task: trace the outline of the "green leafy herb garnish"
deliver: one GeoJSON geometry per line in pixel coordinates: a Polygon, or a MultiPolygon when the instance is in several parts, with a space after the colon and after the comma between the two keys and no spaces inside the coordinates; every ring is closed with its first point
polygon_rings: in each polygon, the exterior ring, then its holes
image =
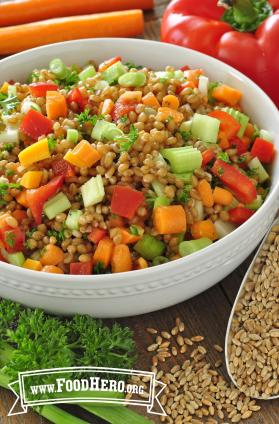
{"type": "Polygon", "coordinates": [[[123,116],[118,120],[122,123],[126,123],[128,119],[128,117],[129,116],[125,115],[123,116]]]}
{"type": "Polygon", "coordinates": [[[184,189],[184,190],[180,192],[177,196],[177,198],[178,202],[186,204],[188,202],[189,198],[189,193],[188,191],[184,189]]]}
{"type": "Polygon", "coordinates": [[[61,245],[61,244],[65,239],[64,229],[63,227],[60,231],[52,230],[48,230],[47,235],[49,237],[54,236],[57,242],[57,244],[61,245]]]}
{"type": "Polygon", "coordinates": [[[139,132],[137,128],[132,124],[131,124],[129,133],[126,138],[125,136],[125,142],[122,137],[121,140],[123,140],[119,142],[120,149],[120,153],[121,152],[129,151],[130,149],[137,140],[138,138],[139,132]]]}
{"type": "Polygon", "coordinates": [[[209,104],[214,105],[216,101],[212,96],[212,93],[214,89],[215,88],[220,84],[217,82],[209,82],[208,91],[208,100],[209,104]]]}
{"type": "Polygon", "coordinates": [[[52,151],[56,148],[57,144],[57,141],[54,136],[50,136],[48,139],[48,146],[50,151],[52,151]]]}
{"type": "Polygon", "coordinates": [[[127,62],[123,64],[125,65],[125,67],[126,65],[129,70],[132,69],[141,69],[144,67],[140,65],[138,65],[138,66],[131,62],[127,62]]]}
{"type": "Polygon", "coordinates": [[[227,163],[231,163],[229,156],[227,152],[220,152],[217,157],[218,159],[222,160],[222,161],[227,163]]]}
{"type": "Polygon", "coordinates": [[[7,195],[9,190],[11,189],[15,189],[22,190],[22,186],[20,184],[16,183],[0,183],[0,198],[2,198],[6,195],[7,195]]]}
{"type": "Polygon", "coordinates": [[[137,236],[141,235],[140,234],[138,229],[137,226],[133,225],[131,225],[129,229],[131,234],[137,236]]]}
{"type": "Polygon", "coordinates": [[[103,262],[99,261],[95,264],[93,271],[93,274],[106,274],[111,272],[104,266],[103,262]]]}
{"type": "Polygon", "coordinates": [[[9,177],[15,174],[15,171],[12,169],[8,169],[5,171],[5,175],[8,177],[9,177]]]}
{"type": "Polygon", "coordinates": [[[28,76],[27,81],[28,85],[29,84],[33,82],[38,80],[40,75],[38,71],[34,71],[28,76]]]}
{"type": "Polygon", "coordinates": [[[10,96],[12,97],[7,97],[3,100],[0,100],[0,104],[5,113],[9,114],[14,111],[17,105],[21,103],[20,102],[16,96],[10,96]]]}
{"type": "Polygon", "coordinates": [[[6,232],[5,238],[5,242],[7,243],[10,248],[13,248],[15,244],[15,239],[16,235],[11,231],[7,231],[9,232],[6,232]]]}
{"type": "Polygon", "coordinates": [[[37,231],[37,228],[35,227],[30,230],[26,232],[26,236],[27,238],[31,238],[34,232],[37,231]]]}
{"type": "Polygon", "coordinates": [[[182,138],[185,143],[188,142],[191,136],[190,132],[183,131],[179,131],[180,134],[182,138]]]}
{"type": "Polygon", "coordinates": [[[2,145],[1,148],[2,151],[6,151],[11,152],[14,147],[14,145],[10,143],[6,143],[2,145]]]}
{"type": "Polygon", "coordinates": [[[85,110],[78,115],[76,115],[77,120],[80,125],[82,125],[89,122],[90,123],[94,126],[98,120],[104,119],[104,115],[90,115],[91,112],[90,109],[86,108],[85,110]]]}
{"type": "Polygon", "coordinates": [[[222,176],[224,173],[224,169],[221,167],[219,167],[217,171],[218,173],[218,175],[222,176]]]}

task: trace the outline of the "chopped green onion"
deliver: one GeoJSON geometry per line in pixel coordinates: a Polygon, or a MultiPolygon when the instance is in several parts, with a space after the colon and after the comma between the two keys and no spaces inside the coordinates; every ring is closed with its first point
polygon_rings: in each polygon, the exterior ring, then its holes
{"type": "Polygon", "coordinates": [[[67,129],[67,138],[66,136],[67,141],[71,142],[72,143],[77,143],[79,135],[78,131],[75,129],[67,129]]]}
{"type": "Polygon", "coordinates": [[[90,65],[85,68],[79,73],[79,79],[84,82],[85,81],[89,78],[93,77],[96,73],[96,71],[93,65],[90,65]]]}
{"type": "Polygon", "coordinates": [[[52,59],[49,65],[49,70],[59,79],[64,79],[67,75],[68,74],[68,70],[66,66],[63,61],[59,58],[52,59]]]}
{"type": "Polygon", "coordinates": [[[192,120],[191,133],[193,137],[202,141],[206,143],[216,144],[217,142],[218,134],[220,125],[220,121],[218,119],[205,115],[195,113],[192,120]]]}
{"type": "Polygon", "coordinates": [[[82,211],[80,210],[70,210],[66,219],[65,223],[66,227],[72,230],[78,230],[79,228],[79,218],[81,217],[82,213],[82,211]]]}
{"type": "Polygon", "coordinates": [[[152,262],[153,267],[154,266],[167,263],[168,261],[169,263],[169,259],[167,257],[163,256],[158,256],[154,258],[152,262]]]}
{"type": "Polygon", "coordinates": [[[81,187],[81,192],[84,205],[84,207],[88,207],[96,204],[101,202],[104,198],[105,194],[102,178],[100,175],[95,176],[97,177],[93,177],[84,184],[81,187]]]}
{"type": "Polygon", "coordinates": [[[172,172],[180,174],[181,173],[185,173],[193,171],[197,169],[201,168],[202,162],[202,157],[201,152],[197,149],[190,146],[186,146],[179,148],[172,148],[162,149],[161,152],[162,156],[169,161],[171,168],[172,172]]]}
{"type": "Polygon", "coordinates": [[[25,261],[25,258],[22,252],[18,252],[14,253],[11,253],[7,255],[8,262],[13,265],[17,266],[22,267],[25,261]]]}
{"type": "Polygon", "coordinates": [[[144,73],[142,72],[129,72],[120,76],[118,80],[119,85],[123,86],[124,87],[140,87],[144,85],[146,81],[146,77],[144,73]]]}
{"type": "Polygon", "coordinates": [[[184,241],[179,244],[179,254],[182,256],[186,256],[196,252],[212,244],[211,240],[207,238],[201,238],[196,240],[184,241]]]}
{"type": "Polygon", "coordinates": [[[161,241],[150,235],[146,234],[135,244],[134,248],[137,253],[145,259],[149,260],[153,260],[155,257],[160,256],[162,255],[165,249],[165,244],[161,241]]]}
{"type": "Polygon", "coordinates": [[[45,203],[43,210],[48,219],[53,219],[58,214],[63,212],[71,207],[71,203],[67,197],[64,193],[60,192],[45,203]]]}

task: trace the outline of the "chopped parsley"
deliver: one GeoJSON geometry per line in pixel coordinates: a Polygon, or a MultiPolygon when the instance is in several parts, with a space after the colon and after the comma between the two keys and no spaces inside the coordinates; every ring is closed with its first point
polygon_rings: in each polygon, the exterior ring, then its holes
{"type": "Polygon", "coordinates": [[[22,190],[22,186],[20,184],[16,183],[0,183],[0,198],[2,198],[7,195],[9,190],[11,189],[15,189],[22,190]]]}
{"type": "Polygon", "coordinates": [[[218,175],[222,176],[224,173],[224,169],[221,167],[219,167],[217,171],[218,175]]]}
{"type": "Polygon", "coordinates": [[[136,65],[132,62],[127,62],[123,64],[129,69],[127,70],[134,69],[138,69],[138,70],[143,68],[143,66],[139,65],[138,66],[136,65]]]}
{"type": "Polygon", "coordinates": [[[14,147],[15,146],[11,143],[6,143],[2,145],[1,148],[2,151],[6,151],[11,152],[14,147]]]}
{"type": "Polygon", "coordinates": [[[15,240],[16,236],[12,231],[7,231],[5,234],[5,241],[11,249],[12,248],[13,248],[15,244],[15,240]]]}
{"type": "Polygon", "coordinates": [[[5,175],[8,177],[9,177],[15,174],[15,171],[12,169],[8,169],[5,171],[5,175]]]}
{"type": "Polygon", "coordinates": [[[141,235],[140,234],[138,229],[136,225],[131,225],[129,229],[131,234],[137,236],[141,235]]]}
{"type": "Polygon", "coordinates": [[[34,232],[37,231],[37,228],[35,227],[30,230],[26,232],[26,234],[27,238],[31,238],[34,232]]]}
{"type": "Polygon", "coordinates": [[[188,142],[191,136],[190,132],[183,131],[179,131],[180,134],[182,138],[185,143],[188,142]]]}
{"type": "Polygon", "coordinates": [[[53,81],[59,85],[63,85],[65,89],[69,89],[78,82],[79,82],[79,75],[77,67],[74,65],[70,68],[71,69],[67,68],[66,76],[62,79],[57,79],[53,81]]]}
{"type": "Polygon", "coordinates": [[[57,144],[57,141],[54,136],[50,136],[48,139],[48,146],[50,151],[52,151],[56,148],[57,144]]]}
{"type": "Polygon", "coordinates": [[[77,120],[80,125],[82,125],[89,122],[94,126],[97,122],[99,120],[104,119],[104,115],[90,115],[91,112],[90,109],[86,108],[85,110],[78,115],[76,115],[77,120]]]}
{"type": "Polygon", "coordinates": [[[218,159],[222,160],[222,161],[227,163],[231,163],[229,156],[227,152],[220,152],[217,157],[218,159]]]}
{"type": "Polygon", "coordinates": [[[6,100],[8,96],[6,93],[0,93],[0,101],[6,100]]]}
{"type": "Polygon", "coordinates": [[[38,71],[34,71],[28,76],[27,81],[28,85],[29,84],[33,82],[38,80],[40,75],[38,71]]]}
{"type": "MultiPolygon", "coordinates": [[[[120,148],[120,152],[122,152],[129,151],[130,149],[137,140],[138,138],[139,132],[137,128],[132,124],[130,127],[130,131],[126,138],[125,136],[125,141],[120,141],[119,144],[120,148]]],[[[123,140],[123,138],[120,139],[123,140]]]]}
{"type": "Polygon", "coordinates": [[[49,237],[55,237],[57,244],[61,245],[61,244],[65,239],[64,228],[61,228],[63,229],[59,231],[53,230],[48,230],[47,235],[49,237]]]}
{"type": "Polygon", "coordinates": [[[246,162],[247,158],[246,156],[240,156],[239,158],[238,156],[237,162],[241,164],[242,163],[246,162]]]}
{"type": "Polygon", "coordinates": [[[99,261],[95,264],[93,271],[93,274],[107,274],[111,272],[104,266],[103,262],[99,261]]]}
{"type": "Polygon", "coordinates": [[[21,103],[20,102],[17,97],[18,96],[10,96],[12,97],[7,97],[3,100],[0,100],[0,104],[5,113],[9,114],[15,110],[17,105],[21,103]]]}
{"type": "Polygon", "coordinates": [[[128,117],[129,116],[125,115],[123,116],[118,120],[122,123],[126,123],[128,119],[128,117]]]}
{"type": "Polygon", "coordinates": [[[154,192],[150,192],[146,194],[146,201],[147,205],[149,208],[153,208],[154,207],[154,203],[156,198],[156,196],[154,192]]]}
{"type": "Polygon", "coordinates": [[[186,204],[188,202],[189,198],[189,192],[187,190],[183,189],[183,191],[178,194],[177,197],[178,202],[186,204]]]}

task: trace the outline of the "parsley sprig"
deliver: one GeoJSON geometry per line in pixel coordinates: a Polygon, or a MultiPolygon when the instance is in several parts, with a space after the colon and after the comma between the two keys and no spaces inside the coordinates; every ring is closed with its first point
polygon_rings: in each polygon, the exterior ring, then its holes
{"type": "Polygon", "coordinates": [[[90,115],[91,111],[87,107],[84,111],[77,115],[76,116],[77,120],[80,125],[82,125],[89,122],[90,123],[94,126],[97,122],[99,120],[104,119],[104,115],[90,115]]]}
{"type": "Polygon", "coordinates": [[[137,141],[139,133],[138,129],[132,124],[131,125],[129,134],[125,137],[120,137],[119,140],[120,152],[125,152],[129,151],[135,142],[137,141]]]}

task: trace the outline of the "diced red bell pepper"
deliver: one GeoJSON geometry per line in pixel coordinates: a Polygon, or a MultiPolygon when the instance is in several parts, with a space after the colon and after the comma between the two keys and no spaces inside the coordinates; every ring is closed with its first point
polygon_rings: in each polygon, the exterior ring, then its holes
{"type": "Polygon", "coordinates": [[[88,96],[83,96],[81,92],[78,88],[73,88],[69,93],[67,99],[68,103],[70,104],[73,102],[77,103],[78,106],[80,111],[83,111],[88,103],[88,96]]]}
{"type": "Polygon", "coordinates": [[[219,110],[214,110],[207,115],[210,116],[220,120],[220,130],[224,132],[227,135],[228,139],[229,139],[237,134],[241,126],[239,122],[229,114],[226,112],[219,110]]]}
{"type": "Polygon", "coordinates": [[[241,224],[248,220],[254,213],[254,211],[244,207],[236,207],[234,208],[229,210],[230,221],[236,224],[241,224]]]}
{"type": "Polygon", "coordinates": [[[249,204],[255,200],[257,196],[256,188],[250,179],[233,166],[217,158],[211,170],[215,176],[219,177],[222,183],[226,186],[231,190],[232,190],[236,198],[241,202],[245,204],[249,204]]]}
{"type": "Polygon", "coordinates": [[[180,94],[184,89],[189,88],[195,88],[196,86],[193,81],[189,81],[185,83],[184,83],[179,86],[177,86],[176,90],[176,94],[180,94]]]}
{"type": "Polygon", "coordinates": [[[52,164],[52,168],[55,176],[56,175],[62,175],[66,178],[70,178],[75,176],[75,172],[73,168],[70,163],[69,163],[63,159],[57,159],[59,160],[55,160],[52,164]]]}
{"type": "Polygon", "coordinates": [[[34,219],[37,225],[41,224],[42,220],[42,216],[43,208],[45,203],[48,199],[56,194],[62,186],[64,181],[64,174],[59,176],[55,177],[48,183],[36,189],[31,189],[26,191],[26,200],[30,209],[34,219]]]}
{"type": "Polygon", "coordinates": [[[88,236],[88,239],[93,243],[98,244],[100,240],[107,236],[107,231],[103,229],[99,228],[94,228],[88,236]]]}
{"type": "Polygon", "coordinates": [[[185,65],[181,67],[180,70],[184,72],[185,71],[189,70],[190,69],[188,65],[185,65]]]}
{"type": "Polygon", "coordinates": [[[202,152],[202,167],[204,167],[210,163],[215,157],[215,155],[213,151],[209,149],[202,152]]]}
{"type": "Polygon", "coordinates": [[[4,245],[4,247],[7,251],[9,253],[13,253],[21,251],[23,250],[25,239],[25,233],[18,227],[13,228],[9,226],[2,226],[0,229],[0,238],[4,245]]]}
{"type": "Polygon", "coordinates": [[[58,85],[52,82],[37,82],[35,83],[31,83],[29,86],[31,95],[36,98],[39,97],[45,97],[47,91],[57,91],[59,87],[58,86],[58,85]]]}
{"type": "Polygon", "coordinates": [[[114,187],[111,204],[111,212],[118,215],[129,219],[133,218],[136,212],[140,205],[144,202],[145,198],[143,193],[132,188],[128,186],[119,186],[114,187]]]}
{"type": "Polygon", "coordinates": [[[127,102],[119,101],[115,103],[112,113],[112,118],[115,122],[116,121],[122,117],[122,116],[127,115],[132,111],[135,111],[135,109],[137,105],[137,103],[131,102],[127,102]]]}
{"type": "Polygon", "coordinates": [[[33,109],[30,109],[25,116],[22,121],[20,128],[21,131],[33,139],[36,140],[41,136],[43,135],[47,135],[52,132],[53,128],[52,125],[52,121],[37,111],[33,109]]]}
{"type": "Polygon", "coordinates": [[[251,155],[254,157],[258,157],[259,160],[264,163],[271,163],[274,157],[275,151],[274,145],[270,142],[261,138],[256,138],[252,147],[251,151],[251,155]]]}
{"type": "Polygon", "coordinates": [[[250,142],[248,138],[247,137],[243,137],[242,139],[236,136],[234,136],[229,140],[231,149],[232,148],[236,148],[237,150],[237,154],[240,155],[241,155],[247,152],[249,147],[250,142]]]}
{"type": "Polygon", "coordinates": [[[87,261],[89,262],[83,262],[71,263],[70,266],[70,274],[75,275],[91,275],[92,273],[92,271],[93,265],[91,261],[87,261]]]}
{"type": "Polygon", "coordinates": [[[105,61],[99,65],[98,72],[103,72],[115,63],[122,60],[123,59],[119,56],[118,56],[111,58],[105,61]]]}

